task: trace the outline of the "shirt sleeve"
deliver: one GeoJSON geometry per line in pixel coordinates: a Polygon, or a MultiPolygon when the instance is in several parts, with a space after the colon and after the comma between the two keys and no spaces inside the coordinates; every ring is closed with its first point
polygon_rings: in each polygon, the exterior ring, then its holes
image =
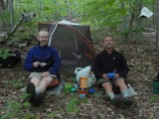
{"type": "Polygon", "coordinates": [[[102,78],[102,74],[104,74],[100,71],[101,69],[101,63],[99,55],[97,55],[94,62],[93,67],[92,69],[97,79],[102,78]]]}
{"type": "Polygon", "coordinates": [[[24,68],[26,71],[30,71],[30,73],[33,69],[33,55],[32,50],[30,50],[27,55],[24,63],[24,68]]]}
{"type": "Polygon", "coordinates": [[[61,60],[59,56],[58,51],[55,49],[54,48],[52,52],[53,54],[53,58],[54,62],[52,66],[50,67],[49,72],[50,74],[55,75],[59,72],[61,65],[61,60]]]}
{"type": "Polygon", "coordinates": [[[118,72],[121,78],[122,77],[126,77],[126,75],[127,75],[129,71],[126,59],[125,58],[122,54],[121,56],[121,61],[120,68],[122,70],[118,72]]]}

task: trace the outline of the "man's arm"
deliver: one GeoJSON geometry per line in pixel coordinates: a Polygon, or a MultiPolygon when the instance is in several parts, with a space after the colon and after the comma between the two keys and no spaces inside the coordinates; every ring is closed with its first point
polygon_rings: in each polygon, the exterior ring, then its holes
{"type": "Polygon", "coordinates": [[[99,56],[100,55],[97,55],[94,62],[93,67],[92,69],[97,79],[100,78],[104,77],[102,75],[104,74],[100,71],[101,69],[101,62],[99,56]]]}
{"type": "Polygon", "coordinates": [[[121,71],[119,72],[118,73],[120,77],[126,77],[127,73],[128,75],[129,70],[126,59],[125,58],[122,54],[121,56],[121,60],[120,67],[121,71]]]}
{"type": "Polygon", "coordinates": [[[24,68],[26,71],[30,71],[31,72],[32,71],[34,67],[33,66],[33,58],[32,51],[31,49],[28,53],[24,63],[24,68]]]}
{"type": "Polygon", "coordinates": [[[61,65],[61,60],[59,56],[58,51],[55,49],[53,49],[53,58],[54,62],[52,66],[50,67],[49,72],[50,74],[55,75],[59,72],[61,65]]]}

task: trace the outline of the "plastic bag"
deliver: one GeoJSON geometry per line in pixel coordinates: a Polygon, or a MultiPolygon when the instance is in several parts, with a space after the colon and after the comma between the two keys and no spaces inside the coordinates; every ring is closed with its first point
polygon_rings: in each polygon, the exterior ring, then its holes
{"type": "Polygon", "coordinates": [[[96,80],[95,77],[94,73],[91,71],[91,66],[87,66],[83,68],[79,67],[75,68],[75,72],[74,72],[76,75],[76,80],[79,85],[80,82],[80,78],[83,77],[87,78],[87,88],[88,88],[92,87],[95,83],[96,80]]]}

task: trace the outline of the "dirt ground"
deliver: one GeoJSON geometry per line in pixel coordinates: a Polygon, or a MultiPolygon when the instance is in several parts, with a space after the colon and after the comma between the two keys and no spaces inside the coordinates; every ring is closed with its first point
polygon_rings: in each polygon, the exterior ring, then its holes
{"type": "MultiPolygon", "coordinates": [[[[0,114],[0,118],[4,118],[23,119],[21,118],[28,119],[159,119],[159,95],[153,93],[153,81],[159,71],[159,52],[154,50],[155,44],[155,40],[151,37],[147,37],[143,40],[136,42],[127,42],[117,41],[117,50],[124,54],[127,60],[129,67],[130,71],[128,77],[129,82],[134,88],[137,92],[137,96],[135,98],[135,103],[130,107],[125,107],[123,106],[119,108],[112,106],[109,101],[105,101],[102,97],[101,92],[96,92],[95,94],[91,95],[86,99],[82,100],[78,99],[78,95],[75,93],[67,93],[63,91],[60,95],[46,95],[44,102],[40,107],[24,106],[21,105],[23,101],[22,93],[20,90],[25,84],[28,73],[24,71],[22,66],[26,53],[29,48],[27,47],[21,49],[22,57],[22,61],[12,69],[0,69],[0,114]]],[[[70,80],[70,77],[63,76],[63,80],[67,81],[70,80]]],[[[97,49],[101,49],[97,44],[97,49]]]]}

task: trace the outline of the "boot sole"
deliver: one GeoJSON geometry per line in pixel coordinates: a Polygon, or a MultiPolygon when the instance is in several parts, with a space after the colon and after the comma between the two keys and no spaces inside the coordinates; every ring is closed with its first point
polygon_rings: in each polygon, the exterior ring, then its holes
{"type": "Polygon", "coordinates": [[[36,107],[39,106],[40,106],[40,105],[43,101],[44,97],[43,94],[38,94],[40,95],[36,95],[32,103],[32,105],[36,107]]]}
{"type": "Polygon", "coordinates": [[[122,98],[118,96],[115,96],[114,99],[111,100],[111,103],[115,106],[120,107],[122,103],[122,98]]]}
{"type": "Polygon", "coordinates": [[[124,98],[124,105],[127,106],[131,106],[133,103],[133,99],[131,97],[128,97],[124,98]]]}

